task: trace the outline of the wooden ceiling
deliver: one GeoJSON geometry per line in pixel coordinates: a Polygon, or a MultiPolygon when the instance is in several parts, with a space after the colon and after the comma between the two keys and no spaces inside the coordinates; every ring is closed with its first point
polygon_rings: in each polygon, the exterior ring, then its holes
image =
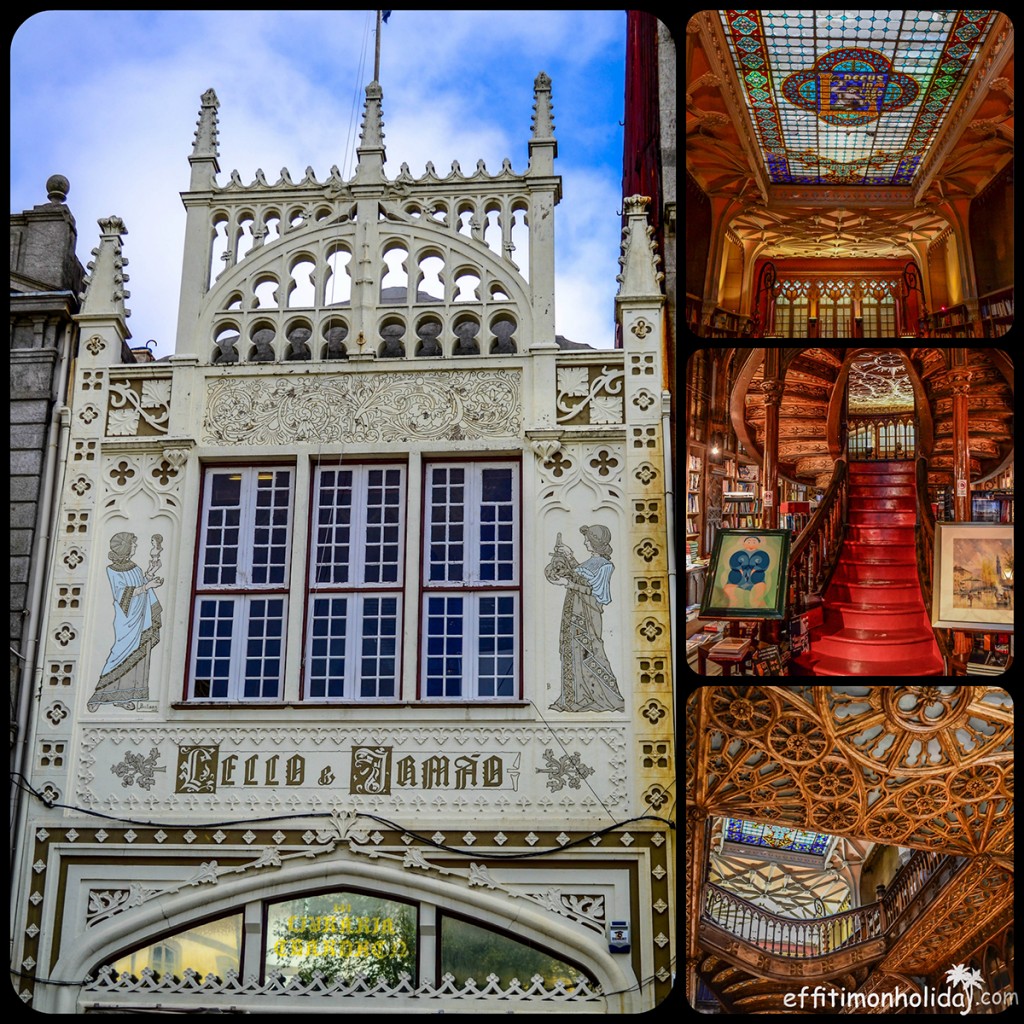
{"type": "Polygon", "coordinates": [[[686,800],[697,812],[793,826],[876,842],[969,856],[985,855],[1012,871],[1013,845],[1013,701],[1004,689],[993,686],[759,686],[738,684],[700,687],[687,701],[686,800]]]}

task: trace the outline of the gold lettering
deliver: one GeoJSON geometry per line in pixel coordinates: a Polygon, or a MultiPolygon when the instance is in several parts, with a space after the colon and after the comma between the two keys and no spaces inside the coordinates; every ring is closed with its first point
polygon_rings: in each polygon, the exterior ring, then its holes
{"type": "Polygon", "coordinates": [[[280,756],[275,754],[268,759],[265,766],[265,784],[268,786],[276,786],[279,784],[276,777],[277,765],[280,756]]]}
{"type": "Polygon", "coordinates": [[[303,784],[305,773],[305,761],[303,755],[295,754],[286,761],[285,766],[285,784],[289,786],[297,786],[303,784]]]}
{"type": "Polygon", "coordinates": [[[288,919],[288,930],[293,931],[299,930],[296,924],[297,918],[294,916],[290,916],[288,919]]]}
{"type": "Polygon", "coordinates": [[[274,945],[274,952],[276,957],[280,959],[287,956],[287,942],[283,939],[278,939],[274,945]]]}
{"type": "Polygon", "coordinates": [[[309,940],[306,945],[306,956],[316,956],[318,953],[318,944],[317,940],[309,940]]]}
{"type": "Polygon", "coordinates": [[[337,955],[337,942],[333,939],[330,938],[322,940],[321,944],[323,956],[333,956],[337,955]]]}
{"type": "Polygon", "coordinates": [[[360,940],[357,946],[355,956],[370,956],[370,943],[364,940],[360,940]]]}
{"type": "Polygon", "coordinates": [[[386,934],[395,934],[395,929],[393,919],[387,918],[381,922],[382,926],[382,931],[386,934]]]}
{"type": "Polygon", "coordinates": [[[344,957],[352,956],[352,941],[345,939],[338,942],[338,955],[344,957]]]}
{"type": "Polygon", "coordinates": [[[256,774],[256,770],[258,759],[258,755],[254,754],[245,760],[244,765],[244,785],[258,785],[256,774]]]}
{"type": "Polygon", "coordinates": [[[237,755],[232,754],[225,757],[221,760],[221,775],[220,786],[234,786],[235,784],[232,777],[238,760],[237,755]]]}
{"type": "Polygon", "coordinates": [[[304,953],[304,942],[299,939],[293,939],[290,941],[291,955],[294,956],[302,956],[304,953]]]}

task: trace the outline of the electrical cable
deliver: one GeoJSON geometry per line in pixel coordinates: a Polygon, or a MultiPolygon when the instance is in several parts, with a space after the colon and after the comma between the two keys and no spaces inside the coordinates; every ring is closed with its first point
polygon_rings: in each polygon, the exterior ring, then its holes
{"type": "MultiPolygon", "coordinates": [[[[286,814],[229,821],[205,822],[198,826],[193,822],[175,823],[144,821],[93,811],[86,808],[50,801],[26,782],[15,780],[15,784],[41,801],[49,808],[59,808],[134,826],[149,828],[180,828],[184,824],[205,829],[231,827],[297,819],[324,819],[337,820],[329,812],[317,812],[286,814]]],[[[521,853],[487,853],[486,859],[516,860],[548,855],[577,846],[634,822],[649,820],[661,822],[674,831],[675,822],[657,815],[642,815],[619,821],[603,829],[592,831],[587,835],[558,847],[521,853]]],[[[352,820],[367,818],[408,836],[426,845],[465,857],[477,857],[481,860],[480,851],[464,850],[433,840],[384,817],[365,812],[356,812],[352,820]]],[[[339,835],[339,840],[343,841],[347,837],[339,835]]],[[[22,773],[12,773],[12,777],[22,773]]]]}

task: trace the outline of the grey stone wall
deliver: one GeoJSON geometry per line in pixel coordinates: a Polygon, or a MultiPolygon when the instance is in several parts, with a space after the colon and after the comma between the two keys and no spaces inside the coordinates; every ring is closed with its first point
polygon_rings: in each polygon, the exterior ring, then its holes
{"type": "Polygon", "coordinates": [[[69,186],[65,178],[55,175],[46,183],[50,202],[11,215],[10,278],[10,431],[9,460],[10,510],[10,591],[11,741],[23,725],[15,721],[20,687],[27,684],[24,650],[33,573],[45,573],[46,565],[32,563],[32,552],[38,533],[53,514],[56,494],[46,509],[40,505],[43,497],[42,473],[56,404],[64,401],[75,336],[74,316],[85,273],[75,251],[77,236],[74,218],[63,202],[69,186]]]}

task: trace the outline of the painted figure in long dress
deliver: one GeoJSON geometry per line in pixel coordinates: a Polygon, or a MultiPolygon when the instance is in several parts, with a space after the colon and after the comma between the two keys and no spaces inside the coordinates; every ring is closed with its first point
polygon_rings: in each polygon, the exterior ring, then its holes
{"type": "Polygon", "coordinates": [[[134,711],[137,702],[149,699],[148,678],[151,652],[160,639],[161,607],[154,590],[165,581],[156,575],[160,565],[163,537],[154,534],[149,563],[145,572],[131,560],[139,541],[134,533],[118,532],[111,539],[107,574],[114,601],[114,644],[102,669],[97,686],[87,705],[89,711],[95,711],[101,704],[112,703],[134,711]]]}
{"type": "Polygon", "coordinates": [[[585,546],[592,556],[579,564],[559,532],[550,562],[544,570],[547,581],[567,588],[560,627],[561,694],[551,708],[566,711],[619,711],[625,705],[603,645],[603,607],[611,602],[610,581],[614,566],[611,561],[610,531],[604,525],[581,526],[585,546]]]}

